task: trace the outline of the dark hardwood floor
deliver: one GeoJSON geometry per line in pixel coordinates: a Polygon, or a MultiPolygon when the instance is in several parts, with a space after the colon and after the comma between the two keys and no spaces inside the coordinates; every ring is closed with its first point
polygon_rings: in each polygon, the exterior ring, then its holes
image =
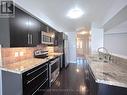
{"type": "Polygon", "coordinates": [[[84,65],[82,60],[78,60],[77,63],[78,64],[70,64],[67,68],[62,70],[59,76],[50,89],[47,90],[44,95],[89,95],[89,92],[84,80],[85,74],[84,75],[83,65],[84,65]]]}

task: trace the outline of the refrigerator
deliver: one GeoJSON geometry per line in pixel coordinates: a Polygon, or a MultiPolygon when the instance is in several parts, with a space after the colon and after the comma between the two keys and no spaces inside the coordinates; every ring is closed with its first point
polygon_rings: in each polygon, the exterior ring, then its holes
{"type": "Polygon", "coordinates": [[[62,32],[59,34],[58,41],[59,41],[57,46],[55,46],[54,51],[57,52],[62,52],[63,54],[61,57],[60,71],[61,70],[63,69],[61,68],[66,68],[69,64],[69,47],[68,36],[62,32]]]}
{"type": "Polygon", "coordinates": [[[69,64],[69,47],[68,36],[65,34],[63,34],[63,66],[66,68],[69,64]]]}

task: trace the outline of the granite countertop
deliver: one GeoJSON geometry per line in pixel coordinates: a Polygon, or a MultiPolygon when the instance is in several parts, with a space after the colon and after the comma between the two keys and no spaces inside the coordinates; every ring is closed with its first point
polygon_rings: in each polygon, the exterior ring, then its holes
{"type": "Polygon", "coordinates": [[[63,54],[64,53],[52,53],[51,55],[50,53],[48,57],[43,59],[39,58],[32,58],[25,60],[20,61],[15,63],[8,64],[0,66],[0,69],[6,71],[13,72],[14,73],[21,74],[35,67],[45,63],[46,62],[47,62],[52,59],[63,54]]]}
{"type": "Polygon", "coordinates": [[[109,63],[107,63],[100,61],[97,55],[93,55],[95,56],[88,56],[87,59],[89,65],[92,71],[95,78],[95,80],[97,83],[101,83],[109,85],[120,86],[118,87],[123,87],[127,88],[127,70],[125,68],[121,68],[124,66],[119,66],[124,64],[109,63]]]}

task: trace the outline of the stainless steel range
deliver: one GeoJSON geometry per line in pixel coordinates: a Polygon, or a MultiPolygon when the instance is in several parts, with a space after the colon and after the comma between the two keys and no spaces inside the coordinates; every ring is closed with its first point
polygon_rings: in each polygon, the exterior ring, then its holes
{"type": "Polygon", "coordinates": [[[57,58],[53,60],[51,62],[50,60],[49,69],[49,78],[50,84],[49,82],[50,86],[50,88],[53,83],[57,78],[59,74],[60,69],[59,65],[60,67],[60,58],[57,58]]]}
{"type": "Polygon", "coordinates": [[[53,83],[57,78],[59,74],[60,68],[60,57],[56,56],[48,56],[48,51],[39,50],[35,50],[37,51],[34,51],[34,57],[37,58],[44,58],[42,59],[46,58],[50,59],[49,62],[49,87],[50,85],[50,88],[53,83]]]}
{"type": "Polygon", "coordinates": [[[44,51],[40,49],[39,50],[35,50],[34,53],[34,57],[37,58],[44,58],[48,57],[48,51],[44,51]]]}

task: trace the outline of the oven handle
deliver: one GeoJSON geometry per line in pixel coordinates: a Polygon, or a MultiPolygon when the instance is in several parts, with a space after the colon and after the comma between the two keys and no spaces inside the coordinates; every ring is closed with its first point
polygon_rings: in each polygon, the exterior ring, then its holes
{"type": "Polygon", "coordinates": [[[58,61],[59,61],[59,58],[54,59],[56,60],[51,61],[51,64],[49,65],[52,65],[58,61]]]}

